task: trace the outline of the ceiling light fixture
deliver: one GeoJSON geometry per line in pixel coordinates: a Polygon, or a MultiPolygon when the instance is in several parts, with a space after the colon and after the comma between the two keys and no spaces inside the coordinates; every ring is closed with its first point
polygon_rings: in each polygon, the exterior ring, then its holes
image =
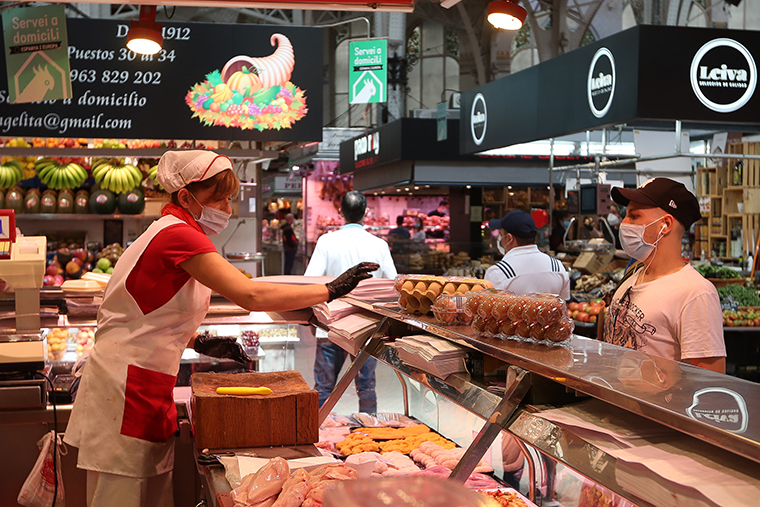
{"type": "Polygon", "coordinates": [[[496,28],[508,30],[517,30],[521,28],[527,16],[527,12],[522,6],[508,0],[494,0],[489,3],[487,18],[490,23],[496,28]]]}
{"type": "Polygon", "coordinates": [[[156,5],[142,5],[140,8],[140,15],[139,20],[131,22],[129,31],[127,35],[127,48],[136,53],[141,54],[150,55],[158,53],[162,47],[163,38],[161,34],[163,25],[155,22],[156,14],[156,5]]]}

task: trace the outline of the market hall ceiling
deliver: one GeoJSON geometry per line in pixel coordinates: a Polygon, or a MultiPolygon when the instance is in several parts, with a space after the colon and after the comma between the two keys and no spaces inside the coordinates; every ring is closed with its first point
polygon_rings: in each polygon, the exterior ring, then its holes
{"type": "MultiPolygon", "coordinates": [[[[275,7],[281,9],[343,11],[352,11],[356,12],[365,11],[398,12],[411,13],[414,9],[415,0],[381,0],[369,2],[365,0],[258,0],[251,1],[240,0],[173,0],[169,6],[227,8],[262,9],[271,9],[275,7]]],[[[128,3],[136,7],[143,5],[166,5],[166,3],[159,0],[142,0],[128,3]]],[[[125,2],[107,1],[98,1],[96,2],[81,2],[77,4],[112,4],[121,5],[125,2]]],[[[70,3],[62,1],[53,0],[49,3],[70,3]]]]}

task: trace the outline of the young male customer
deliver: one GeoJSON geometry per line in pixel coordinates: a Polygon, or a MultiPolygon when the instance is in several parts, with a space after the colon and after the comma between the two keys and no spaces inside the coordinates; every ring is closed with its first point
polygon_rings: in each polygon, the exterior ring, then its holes
{"type": "Polygon", "coordinates": [[[683,234],[701,216],[697,199],[682,183],[666,178],[653,178],[637,189],[613,188],[611,194],[614,201],[627,207],[627,214],[620,226],[619,234],[622,247],[632,257],[642,262],[631,268],[633,272],[616,290],[603,325],[603,340],[652,355],[687,363],[721,373],[725,372],[725,347],[719,298],[714,286],[681,258],[681,247],[683,234]]]}
{"type": "Polygon", "coordinates": [[[528,213],[520,210],[512,210],[500,219],[494,219],[489,222],[490,229],[500,231],[497,246],[500,252],[504,255],[503,259],[486,271],[485,279],[492,282],[497,289],[506,289],[521,295],[536,292],[557,294],[567,301],[570,297],[570,284],[568,274],[562,263],[553,257],[539,251],[535,243],[537,230],[534,220],[528,213]]]}
{"type": "MultiPolygon", "coordinates": [[[[382,239],[372,235],[362,227],[367,203],[366,198],[361,192],[351,191],[344,196],[341,202],[341,211],[346,223],[341,229],[321,236],[318,241],[304,276],[336,276],[343,272],[340,266],[356,264],[353,259],[363,259],[379,264],[379,269],[371,274],[376,278],[394,278],[397,274],[387,243],[382,239]]],[[[318,329],[317,334],[318,339],[314,367],[315,387],[319,395],[319,407],[324,403],[334,388],[347,353],[343,349],[327,340],[324,332],[318,329]]],[[[355,380],[360,412],[377,413],[375,385],[375,376],[376,360],[370,357],[360,370],[355,380]]]]}

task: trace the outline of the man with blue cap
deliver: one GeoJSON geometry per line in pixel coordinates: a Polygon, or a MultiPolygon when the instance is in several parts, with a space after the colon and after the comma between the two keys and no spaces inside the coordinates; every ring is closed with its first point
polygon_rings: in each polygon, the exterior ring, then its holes
{"type": "Polygon", "coordinates": [[[566,300],[570,299],[570,281],[566,270],[560,261],[538,250],[536,243],[537,229],[533,218],[526,212],[519,210],[512,210],[500,219],[494,219],[489,222],[490,230],[499,230],[498,249],[504,255],[503,259],[486,271],[485,279],[493,283],[495,288],[509,290],[519,294],[526,294],[534,292],[556,294],[566,300]]]}

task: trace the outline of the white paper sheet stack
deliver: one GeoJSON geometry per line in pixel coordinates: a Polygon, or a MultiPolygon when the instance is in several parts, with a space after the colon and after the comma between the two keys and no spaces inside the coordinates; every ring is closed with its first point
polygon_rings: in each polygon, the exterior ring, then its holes
{"type": "Polygon", "coordinates": [[[353,355],[357,355],[361,347],[365,341],[374,331],[381,319],[378,316],[361,311],[351,314],[332,322],[328,334],[328,339],[353,355]]]}
{"type": "Polygon", "coordinates": [[[465,361],[465,349],[444,340],[425,335],[412,335],[395,340],[395,345],[399,358],[406,364],[442,379],[453,373],[466,372],[465,361]]]}

